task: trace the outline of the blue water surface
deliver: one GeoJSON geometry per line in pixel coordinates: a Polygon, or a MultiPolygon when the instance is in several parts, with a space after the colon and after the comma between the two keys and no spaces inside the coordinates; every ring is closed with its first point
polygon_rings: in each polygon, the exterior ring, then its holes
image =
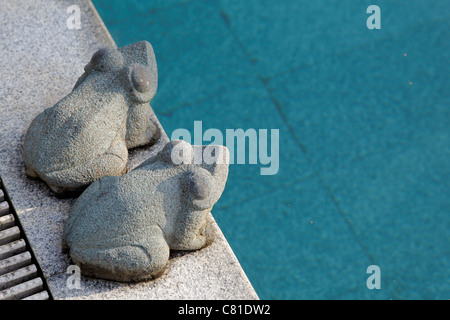
{"type": "Polygon", "coordinates": [[[194,121],[201,120],[203,129],[218,128],[225,136],[226,129],[279,129],[279,172],[275,175],[260,175],[261,164],[230,164],[229,179],[224,193],[212,212],[261,299],[450,299],[450,98],[450,1],[434,0],[309,1],[289,0],[158,0],[151,1],[93,0],[95,5],[118,46],[142,40],[151,41],[157,58],[159,73],[159,89],[151,104],[169,136],[176,128],[187,128],[193,135],[194,121]],[[368,5],[377,4],[381,10],[381,29],[369,30],[366,25],[368,5]],[[371,265],[379,266],[381,274],[381,289],[368,290],[366,270],[371,265]]]}

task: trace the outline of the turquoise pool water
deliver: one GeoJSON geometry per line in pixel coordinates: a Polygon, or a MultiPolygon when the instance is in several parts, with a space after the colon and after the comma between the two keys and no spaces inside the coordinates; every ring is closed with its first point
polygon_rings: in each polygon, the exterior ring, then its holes
{"type": "Polygon", "coordinates": [[[450,2],[439,0],[304,1],[296,0],[160,0],[151,1],[94,0],[95,5],[118,46],[142,40],[151,41],[156,54],[159,71],[159,90],[151,104],[169,136],[176,128],[185,128],[193,133],[194,121],[202,120],[203,129],[216,128],[225,134],[225,129],[279,129],[279,172],[275,175],[260,176],[260,165],[231,164],[227,188],[212,212],[261,299],[450,299],[450,78],[450,2]],[[381,29],[369,30],[366,25],[368,5],[377,4],[381,10],[381,29]],[[369,290],[366,284],[370,264],[380,266],[381,289],[369,290]]]}

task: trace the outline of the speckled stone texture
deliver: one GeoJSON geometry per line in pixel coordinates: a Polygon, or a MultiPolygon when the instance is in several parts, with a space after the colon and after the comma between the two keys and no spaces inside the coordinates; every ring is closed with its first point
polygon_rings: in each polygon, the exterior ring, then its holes
{"type": "MultiPolygon", "coordinates": [[[[21,1],[1,1],[0,22],[0,71],[3,80],[0,89],[0,174],[13,203],[54,298],[59,299],[254,299],[258,298],[230,247],[211,215],[209,217],[216,240],[206,248],[191,253],[179,252],[171,253],[169,265],[165,273],[156,280],[132,285],[81,277],[81,289],[72,289],[67,286],[67,269],[72,263],[67,253],[62,251],[63,226],[76,199],[72,198],[59,199],[42,181],[28,179],[26,175],[21,150],[26,131],[33,119],[44,110],[54,105],[71,91],[84,67],[99,48],[116,46],[89,0],[77,2],[81,10],[81,29],[67,29],[66,21],[69,16],[66,11],[73,1],[54,0],[21,1]]],[[[145,160],[154,157],[169,140],[161,127],[161,139],[149,148],[139,148],[129,152],[128,166],[133,169],[145,160]]],[[[153,122],[160,126],[159,121],[154,117],[153,122]]]]}

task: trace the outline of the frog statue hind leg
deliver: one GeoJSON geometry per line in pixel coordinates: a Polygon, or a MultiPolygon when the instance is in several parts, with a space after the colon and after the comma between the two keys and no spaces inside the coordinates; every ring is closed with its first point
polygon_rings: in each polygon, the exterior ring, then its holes
{"type": "Polygon", "coordinates": [[[50,189],[55,193],[60,194],[78,192],[88,185],[91,182],[106,176],[119,176],[127,172],[127,160],[128,152],[125,144],[122,140],[118,139],[105,153],[94,159],[75,167],[55,172],[47,173],[45,176],[45,180],[50,189]]]}
{"type": "Polygon", "coordinates": [[[134,239],[132,244],[109,248],[99,248],[95,246],[88,249],[84,247],[79,250],[77,248],[71,249],[70,254],[72,259],[80,268],[86,276],[100,277],[104,279],[125,282],[135,282],[148,280],[156,278],[163,274],[166,268],[169,258],[170,250],[168,245],[162,234],[162,230],[156,225],[146,229],[138,240],[134,239]]]}

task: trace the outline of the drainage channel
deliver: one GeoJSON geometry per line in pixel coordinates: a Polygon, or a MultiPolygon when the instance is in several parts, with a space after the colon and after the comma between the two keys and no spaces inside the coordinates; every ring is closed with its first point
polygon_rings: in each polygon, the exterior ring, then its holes
{"type": "Polygon", "coordinates": [[[25,237],[22,227],[9,197],[0,178],[0,300],[50,300],[51,296],[44,280],[42,272],[39,267],[31,249],[25,237]]]}

